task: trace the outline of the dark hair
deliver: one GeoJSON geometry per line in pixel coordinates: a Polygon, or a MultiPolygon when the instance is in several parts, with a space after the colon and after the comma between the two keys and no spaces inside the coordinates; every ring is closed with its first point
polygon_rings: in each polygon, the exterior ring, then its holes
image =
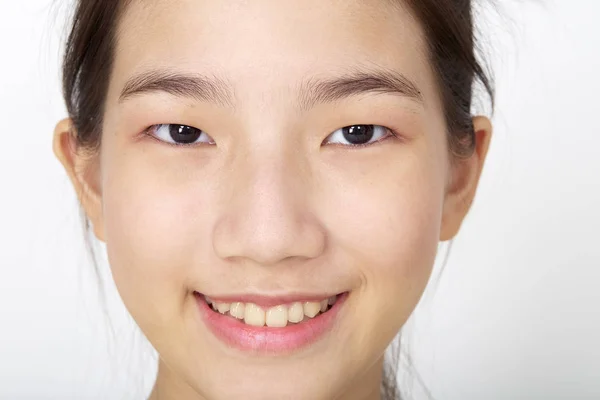
{"type": "MultiPolygon", "coordinates": [[[[477,45],[473,20],[473,0],[389,0],[398,2],[403,1],[424,30],[428,48],[428,56],[435,73],[444,109],[449,148],[456,157],[463,158],[471,155],[475,144],[471,112],[475,85],[480,84],[484,92],[488,95],[493,108],[494,90],[489,71],[485,70],[476,53],[477,45]]],[[[63,68],[63,93],[78,145],[88,150],[98,150],[101,139],[102,121],[109,80],[115,55],[116,35],[119,19],[130,0],[77,0],[70,32],[67,39],[63,68]]],[[[401,398],[396,382],[397,354],[395,363],[386,365],[382,387],[382,397],[389,400],[401,398]]]]}

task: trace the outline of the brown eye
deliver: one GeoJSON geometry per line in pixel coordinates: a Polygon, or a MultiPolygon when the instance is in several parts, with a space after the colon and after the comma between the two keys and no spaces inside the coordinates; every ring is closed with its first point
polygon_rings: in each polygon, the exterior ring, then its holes
{"type": "Polygon", "coordinates": [[[203,131],[197,128],[188,125],[172,124],[163,124],[159,125],[155,125],[151,131],[152,135],[158,139],[168,143],[182,145],[189,145],[199,143],[207,143],[211,144],[215,142],[203,131]]]}
{"type": "Polygon", "coordinates": [[[370,145],[385,139],[390,136],[393,136],[390,129],[377,125],[351,125],[337,130],[330,135],[326,141],[328,143],[336,143],[345,145],[349,147],[370,145]]]}
{"type": "Polygon", "coordinates": [[[372,139],[374,131],[374,125],[355,125],[343,128],[342,129],[342,136],[352,144],[364,144],[368,142],[372,139]]]}
{"type": "Polygon", "coordinates": [[[193,143],[202,135],[202,131],[196,128],[184,125],[176,125],[170,124],[169,129],[170,136],[176,143],[188,144],[193,143]]]}

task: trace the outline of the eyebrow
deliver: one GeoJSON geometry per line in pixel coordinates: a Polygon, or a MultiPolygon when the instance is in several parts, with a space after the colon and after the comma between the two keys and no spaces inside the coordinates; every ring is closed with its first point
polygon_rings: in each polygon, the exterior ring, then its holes
{"type": "MultiPolygon", "coordinates": [[[[411,99],[422,104],[424,100],[422,94],[417,85],[405,76],[395,71],[380,68],[368,70],[357,70],[344,75],[326,79],[311,78],[303,82],[299,87],[299,94],[298,101],[301,108],[306,110],[320,103],[334,102],[345,98],[372,93],[385,93],[397,95],[411,99]]],[[[175,96],[192,98],[196,100],[215,103],[225,106],[233,107],[234,89],[224,80],[215,76],[210,77],[199,74],[183,73],[161,70],[152,70],[132,77],[125,83],[118,102],[122,102],[131,97],[142,94],[156,92],[165,92],[175,96]]]]}
{"type": "Polygon", "coordinates": [[[301,85],[299,101],[302,109],[308,109],[319,103],[332,102],[353,96],[368,94],[390,94],[397,95],[411,99],[419,103],[423,104],[424,101],[423,96],[417,85],[405,76],[395,71],[383,69],[375,69],[369,70],[355,71],[345,75],[323,80],[310,79],[301,85]]]}
{"type": "Polygon", "coordinates": [[[201,101],[211,102],[226,106],[232,106],[233,92],[228,84],[223,80],[215,76],[211,77],[198,74],[182,73],[160,70],[151,70],[135,76],[129,79],[124,86],[118,101],[122,102],[131,97],[142,94],[157,92],[165,92],[178,97],[186,97],[201,101]]]}

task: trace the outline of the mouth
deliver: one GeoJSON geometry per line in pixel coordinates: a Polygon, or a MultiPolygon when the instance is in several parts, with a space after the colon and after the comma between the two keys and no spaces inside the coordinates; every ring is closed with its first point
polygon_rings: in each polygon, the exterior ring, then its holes
{"type": "Polygon", "coordinates": [[[337,294],[319,301],[298,301],[286,304],[280,304],[268,308],[251,302],[220,302],[203,295],[204,299],[213,311],[242,321],[247,325],[259,327],[267,326],[274,328],[282,328],[288,325],[303,323],[316,317],[330,310],[337,300],[337,294]]]}
{"type": "Polygon", "coordinates": [[[203,321],[216,338],[228,346],[244,351],[248,351],[272,353],[289,353],[309,345],[324,337],[334,326],[341,308],[348,296],[348,292],[319,298],[284,298],[272,299],[253,296],[243,296],[235,299],[231,298],[211,298],[195,291],[194,295],[200,310],[203,321]]]}

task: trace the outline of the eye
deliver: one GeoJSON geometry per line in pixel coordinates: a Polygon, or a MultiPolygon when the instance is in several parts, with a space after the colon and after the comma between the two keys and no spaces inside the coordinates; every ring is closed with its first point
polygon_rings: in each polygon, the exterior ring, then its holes
{"type": "Polygon", "coordinates": [[[377,125],[352,125],[336,130],[324,141],[328,143],[334,143],[341,144],[350,147],[359,147],[368,146],[375,143],[380,142],[390,137],[395,136],[394,132],[385,127],[377,125]]]}
{"type": "Polygon", "coordinates": [[[148,133],[152,136],[159,140],[170,144],[179,145],[190,145],[200,143],[214,144],[214,140],[203,131],[197,128],[191,126],[175,124],[162,124],[158,125],[155,125],[149,128],[148,133]]]}

